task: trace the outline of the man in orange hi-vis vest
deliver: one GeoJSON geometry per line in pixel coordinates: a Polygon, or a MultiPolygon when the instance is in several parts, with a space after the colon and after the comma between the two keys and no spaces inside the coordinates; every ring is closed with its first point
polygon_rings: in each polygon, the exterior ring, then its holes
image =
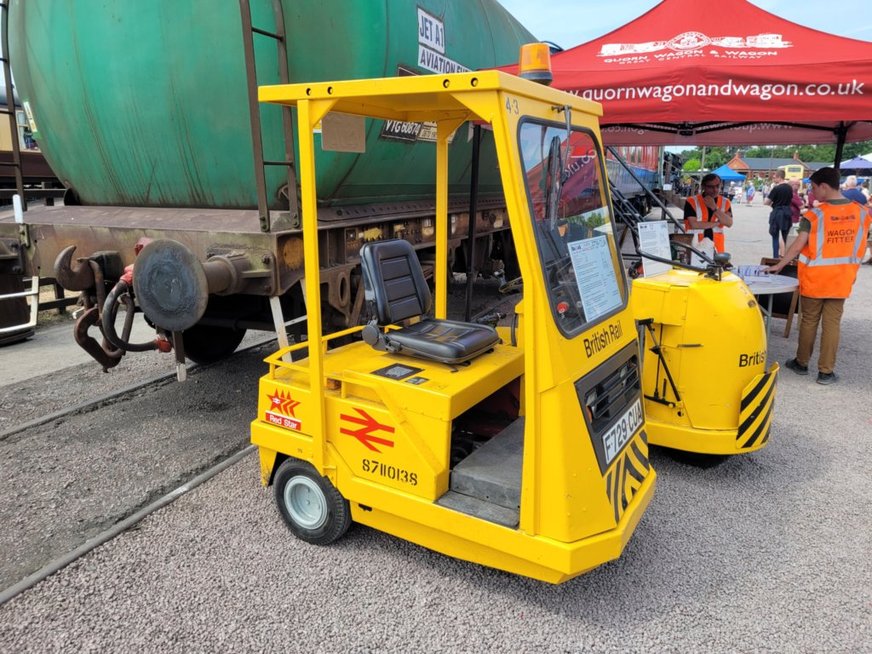
{"type": "Polygon", "coordinates": [[[684,209],[684,220],[687,233],[698,234],[697,242],[707,237],[713,240],[716,252],[724,252],[725,243],[724,234],[724,228],[732,226],[733,220],[730,200],[719,194],[722,182],[719,176],[713,173],[709,173],[702,178],[701,183],[702,193],[687,198],[684,209]]]}
{"type": "Polygon", "coordinates": [[[810,179],[815,198],[821,202],[819,206],[806,212],[799,223],[797,238],[792,242],[781,260],[766,270],[777,273],[798,255],[798,270],[802,312],[796,356],[784,365],[798,374],[806,375],[817,334],[818,322],[822,323],[817,383],[830,384],[838,380],[834,370],[840,335],[840,323],[846,298],[850,295],[864,251],[872,220],[869,210],[843,196],[839,190],[840,174],[835,168],[825,167],[812,174],[810,179]]]}

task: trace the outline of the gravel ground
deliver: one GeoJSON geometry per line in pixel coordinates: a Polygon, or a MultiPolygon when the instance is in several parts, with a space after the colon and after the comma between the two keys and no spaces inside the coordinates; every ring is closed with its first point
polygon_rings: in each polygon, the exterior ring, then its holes
{"type": "MultiPolygon", "coordinates": [[[[0,369],[3,373],[0,383],[0,433],[37,418],[106,396],[150,378],[166,374],[175,374],[175,361],[172,355],[153,351],[126,355],[118,365],[107,373],[86,353],[75,344],[73,334],[73,323],[71,319],[39,330],[31,340],[0,348],[0,369]]],[[[266,341],[276,345],[265,332],[248,332],[240,345],[241,349],[266,341]]],[[[138,314],[137,327],[132,340],[138,342],[153,338],[153,333],[138,314]]],[[[189,362],[189,367],[193,369],[197,366],[189,362]]]]}
{"type": "Polygon", "coordinates": [[[185,383],[184,390],[173,380],[142,389],[84,413],[72,415],[14,434],[0,441],[0,520],[0,550],[6,554],[0,561],[0,588],[6,588],[184,482],[217,461],[246,446],[249,439],[249,422],[255,415],[258,378],[267,370],[262,360],[269,350],[263,348],[239,354],[219,366],[200,369],[185,383]]]}
{"type": "MultiPolygon", "coordinates": [[[[757,453],[732,458],[716,467],[695,467],[654,449],[651,459],[660,476],[656,496],[621,559],[556,588],[446,557],[357,525],[333,547],[314,547],[293,538],[280,520],[270,491],[259,486],[256,459],[253,455],[0,608],[0,651],[262,651],[268,649],[311,651],[509,650],[516,651],[871,651],[872,599],[870,592],[869,435],[872,431],[869,328],[872,311],[872,267],[864,265],[845,313],[839,363],[840,383],[826,388],[786,370],[780,377],[770,446],[757,453]]],[[[768,254],[767,211],[758,206],[736,208],[736,225],[726,236],[736,263],[753,263],[768,254]]],[[[779,335],[784,321],[774,320],[769,360],[783,361],[794,353],[797,330],[787,340],[779,335]]],[[[237,413],[253,412],[252,389],[242,388],[237,413]]],[[[14,559],[19,548],[6,540],[2,550],[14,559]]]]}

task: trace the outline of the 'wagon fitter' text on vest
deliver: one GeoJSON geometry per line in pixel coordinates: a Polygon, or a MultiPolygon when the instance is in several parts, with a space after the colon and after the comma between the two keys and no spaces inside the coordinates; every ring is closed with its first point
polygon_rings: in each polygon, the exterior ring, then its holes
{"type": "Polygon", "coordinates": [[[853,202],[835,204],[826,202],[819,207],[809,211],[803,216],[811,222],[808,241],[798,257],[798,273],[801,295],[814,298],[848,298],[867,244],[866,240],[872,218],[868,210],[853,202]]]}

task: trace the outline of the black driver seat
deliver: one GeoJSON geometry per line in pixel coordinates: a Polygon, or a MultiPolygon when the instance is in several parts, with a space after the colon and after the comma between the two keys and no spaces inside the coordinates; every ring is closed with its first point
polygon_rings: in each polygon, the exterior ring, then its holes
{"type": "Polygon", "coordinates": [[[431,294],[415,251],[407,240],[397,239],[367,243],[361,249],[360,254],[365,286],[365,297],[375,318],[364,329],[362,338],[376,349],[451,364],[463,363],[491,349],[500,340],[496,330],[488,326],[472,323],[433,319],[425,315],[431,309],[431,294]],[[412,318],[421,318],[418,322],[385,333],[382,326],[395,325],[412,318]]]}

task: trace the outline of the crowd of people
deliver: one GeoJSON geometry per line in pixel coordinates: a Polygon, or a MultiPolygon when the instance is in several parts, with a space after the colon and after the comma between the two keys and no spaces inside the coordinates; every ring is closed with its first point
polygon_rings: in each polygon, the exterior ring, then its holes
{"type": "MultiPolygon", "coordinates": [[[[776,185],[784,181],[783,171],[776,171],[776,176],[781,172],[780,178],[768,183],[762,181],[738,183],[732,182],[724,188],[723,193],[734,203],[738,203],[750,206],[758,199],[761,204],[766,204],[766,200],[776,185]]],[[[860,183],[856,175],[850,175],[839,185],[845,196],[862,204],[870,202],[870,184],[868,180],[860,183]]],[[[799,180],[791,180],[787,182],[794,188],[805,206],[810,208],[814,206],[814,197],[810,183],[805,183],[799,180]]]]}
{"type": "MultiPolygon", "coordinates": [[[[825,166],[812,174],[807,188],[798,180],[787,181],[783,171],[778,170],[763,195],[764,204],[770,206],[769,227],[775,264],[767,268],[767,272],[780,273],[786,265],[796,262],[799,282],[801,314],[798,344],[795,356],[784,365],[797,374],[806,375],[819,328],[821,332],[817,382],[826,385],[837,381],[835,366],[840,334],[840,325],[845,301],[850,294],[865,252],[869,250],[870,256],[865,264],[872,264],[872,203],[867,185],[859,185],[856,176],[850,175],[841,183],[839,171],[825,166]],[[795,226],[796,235],[788,245],[790,233],[795,226]]],[[[711,240],[717,252],[725,252],[725,229],[733,225],[732,205],[736,198],[750,205],[758,191],[751,183],[745,187],[734,184],[725,189],[720,176],[710,173],[702,178],[698,194],[688,194],[684,206],[684,225],[687,232],[695,235],[695,245],[711,240]]]]}
{"type": "MultiPolygon", "coordinates": [[[[715,251],[724,252],[724,228],[732,225],[732,206],[736,204],[750,206],[759,194],[762,204],[772,208],[769,218],[769,232],[772,239],[772,258],[777,258],[785,251],[789,233],[800,221],[802,212],[820,206],[820,200],[815,196],[813,185],[797,179],[787,181],[783,170],[776,170],[772,182],[764,184],[760,182],[734,183],[726,184],[714,173],[707,174],[701,181],[695,195],[688,186],[685,193],[687,200],[684,207],[685,226],[689,233],[699,234],[699,242],[707,237],[715,243],[715,251]],[[716,216],[715,202],[720,213],[716,216]]],[[[856,175],[848,175],[838,188],[844,197],[872,210],[872,196],[869,189],[869,181],[859,182],[856,175]]],[[[870,257],[865,263],[872,265],[872,245],[870,245],[870,257]]]]}

